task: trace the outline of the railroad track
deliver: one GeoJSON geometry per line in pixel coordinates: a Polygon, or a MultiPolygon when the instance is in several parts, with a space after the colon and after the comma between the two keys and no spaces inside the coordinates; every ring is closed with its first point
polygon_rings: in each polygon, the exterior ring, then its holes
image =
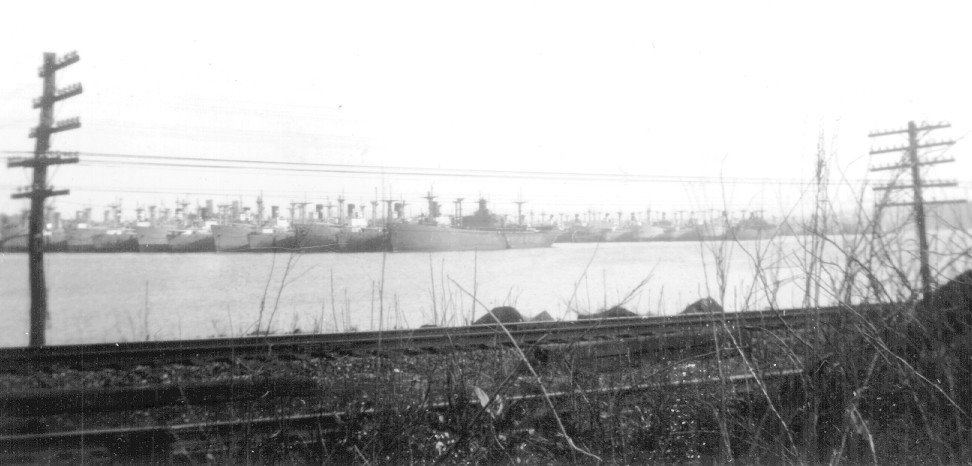
{"type": "MultiPolygon", "coordinates": [[[[202,451],[212,447],[212,439],[274,436],[284,431],[299,442],[321,442],[321,436],[342,435],[348,416],[367,417],[383,414],[369,409],[353,413],[322,410],[330,399],[343,396],[311,376],[273,376],[101,388],[49,389],[0,394],[0,413],[7,417],[0,438],[0,462],[84,460],[93,452],[101,452],[105,458],[171,458],[172,452],[195,445],[202,451]],[[272,416],[160,425],[122,425],[45,432],[45,417],[136,412],[174,406],[212,407],[214,413],[233,403],[250,403],[280,398],[315,403],[316,410],[272,416]]],[[[0,349],[0,371],[29,372],[63,365],[100,367],[181,361],[197,362],[250,357],[405,352],[445,352],[510,344],[509,338],[495,325],[342,334],[278,335],[255,337],[0,349]]],[[[790,329],[800,331],[815,323],[829,326],[848,316],[882,311],[877,306],[851,309],[827,308],[812,311],[797,309],[738,313],[508,324],[507,329],[519,344],[583,359],[593,359],[677,350],[682,354],[719,351],[707,329],[726,325],[735,332],[790,329]]],[[[647,384],[552,393],[550,399],[565,401],[571,397],[620,396],[667,387],[724,385],[727,381],[743,391],[753,387],[754,378],[746,372],[719,379],[703,375],[657,380],[647,384]]],[[[542,402],[538,395],[519,393],[505,397],[507,403],[534,404],[542,402]]],[[[765,371],[760,378],[798,377],[798,369],[765,371]]],[[[456,406],[428,401],[424,407],[431,412],[456,406]]]]}
{"type": "MultiPolygon", "coordinates": [[[[304,443],[318,443],[325,436],[339,435],[346,429],[348,418],[369,418],[383,413],[371,407],[354,413],[331,411],[209,422],[93,429],[8,435],[0,435],[0,459],[4,462],[39,462],[84,460],[93,452],[100,454],[102,459],[120,458],[146,460],[153,462],[170,460],[176,445],[183,449],[206,450],[213,447],[210,440],[239,437],[280,436],[282,433],[304,443]],[[67,457],[72,451],[81,456],[67,457]]],[[[709,387],[730,385],[739,391],[751,391],[756,385],[756,378],[749,374],[737,374],[724,377],[692,377],[651,383],[594,389],[553,392],[546,394],[524,394],[504,396],[504,403],[511,406],[519,404],[533,408],[523,408],[528,412],[546,402],[545,396],[552,402],[563,406],[565,401],[582,398],[586,400],[600,396],[621,397],[661,389],[696,387],[703,390],[709,387]]],[[[800,377],[801,371],[795,368],[762,372],[760,376],[761,383],[800,377]]],[[[452,402],[427,403],[424,409],[431,412],[453,411],[458,407],[452,402]]],[[[483,409],[479,400],[469,400],[466,409],[483,409]]]]}
{"type": "MultiPolygon", "coordinates": [[[[316,355],[394,352],[430,352],[511,344],[495,324],[460,327],[426,328],[378,332],[374,331],[334,334],[294,334],[205,339],[48,346],[35,348],[0,348],[0,372],[28,373],[56,366],[76,367],[80,368],[218,360],[276,355],[316,355]]],[[[530,322],[506,324],[507,328],[518,344],[525,345],[579,343],[596,341],[652,338],[658,349],[677,349],[686,346],[685,336],[698,333],[709,326],[727,324],[735,328],[764,328],[775,329],[804,326],[818,319],[825,324],[854,314],[880,312],[882,307],[866,306],[852,309],[831,307],[814,310],[794,309],[744,312],[713,315],[687,315],[546,322],[530,322]]]]}

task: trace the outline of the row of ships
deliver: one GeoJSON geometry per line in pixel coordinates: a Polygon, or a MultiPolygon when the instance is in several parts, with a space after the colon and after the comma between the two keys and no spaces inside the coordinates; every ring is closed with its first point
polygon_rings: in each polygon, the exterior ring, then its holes
{"type": "MultiPolygon", "coordinates": [[[[77,212],[73,220],[63,222],[58,213],[48,209],[44,234],[44,249],[53,252],[258,252],[283,251],[320,252],[438,251],[515,249],[548,247],[555,242],[691,241],[729,239],[744,240],[798,233],[795,229],[768,223],[755,213],[732,221],[725,214],[704,220],[693,217],[669,219],[665,214],[653,222],[650,209],[640,221],[633,213],[628,220],[608,215],[598,219],[589,213],[585,220],[578,214],[572,219],[543,214],[538,222],[526,222],[520,211],[514,220],[490,212],[484,199],[478,200],[478,209],[471,215],[463,216],[461,199],[454,203],[455,215],[442,215],[441,206],[429,192],[427,211],[418,217],[406,219],[404,212],[405,202],[384,201],[385,212],[379,212],[379,201],[371,201],[371,219],[366,218],[366,205],[346,204],[340,198],[336,217],[332,215],[333,205],[316,204],[313,211],[308,211],[306,202],[291,203],[289,218],[283,217],[278,206],[272,206],[267,216],[260,197],[256,209],[241,206],[239,201],[214,207],[211,200],[190,212],[188,202],[177,202],[177,209],[138,208],[135,222],[122,222],[120,204],[109,205],[100,223],[92,222],[91,208],[77,212]]],[[[0,216],[0,251],[25,251],[27,247],[27,216],[25,212],[18,220],[0,216]]]]}

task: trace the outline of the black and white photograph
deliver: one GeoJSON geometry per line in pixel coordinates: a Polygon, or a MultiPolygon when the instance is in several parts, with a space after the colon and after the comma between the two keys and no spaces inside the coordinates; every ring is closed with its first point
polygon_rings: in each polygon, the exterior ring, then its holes
{"type": "Polygon", "coordinates": [[[972,5],[959,1],[903,2],[368,1],[50,2],[5,3],[0,28],[0,464],[25,464],[967,464],[972,462],[972,203],[972,5]]]}

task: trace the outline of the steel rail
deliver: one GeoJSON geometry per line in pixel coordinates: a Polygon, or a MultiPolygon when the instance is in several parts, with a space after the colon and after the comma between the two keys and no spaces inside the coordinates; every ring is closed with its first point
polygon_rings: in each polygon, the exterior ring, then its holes
{"type": "Polygon", "coordinates": [[[0,412],[5,416],[40,416],[57,414],[123,411],[146,409],[177,405],[198,405],[223,403],[271,397],[307,397],[321,395],[323,388],[318,382],[308,377],[255,377],[242,379],[237,378],[185,383],[169,383],[116,387],[61,389],[45,389],[0,393],[0,412]]]}
{"type": "MultiPolygon", "coordinates": [[[[161,454],[177,441],[183,442],[191,438],[223,437],[237,435],[252,435],[257,432],[313,428],[315,434],[340,432],[346,429],[348,419],[358,417],[372,417],[383,412],[372,407],[353,413],[333,411],[255,418],[167,425],[109,428],[24,434],[0,435],[0,452],[8,454],[76,447],[93,448],[99,446],[108,447],[125,454],[150,453],[161,454]]],[[[658,389],[710,385],[726,383],[738,387],[748,388],[757,379],[749,374],[737,374],[724,377],[699,377],[606,388],[552,392],[545,395],[555,402],[579,396],[623,396],[658,389]]],[[[544,402],[544,394],[517,394],[503,397],[506,404],[544,402]]],[[[761,380],[795,377],[802,373],[798,368],[762,372],[759,376],[761,380]]],[[[435,402],[425,405],[429,411],[440,411],[457,408],[452,402],[435,402]]],[[[479,400],[469,400],[469,408],[481,407],[479,400]]]]}
{"type": "MultiPolygon", "coordinates": [[[[197,380],[102,387],[30,389],[0,392],[0,415],[24,417],[81,413],[128,411],[179,405],[194,406],[285,397],[320,398],[342,396],[349,393],[341,387],[329,387],[311,377],[297,376],[293,377],[236,377],[213,380],[197,380]]],[[[532,363],[541,366],[550,362],[554,354],[568,358],[571,364],[607,364],[615,369],[626,358],[640,359],[636,355],[661,353],[667,350],[678,351],[678,356],[714,354],[716,342],[708,335],[696,333],[668,335],[661,337],[641,337],[633,339],[562,343],[546,346],[534,353],[532,363]]],[[[736,351],[729,347],[720,351],[736,351]]]]}
{"type": "MultiPolygon", "coordinates": [[[[205,360],[276,354],[305,354],[318,355],[394,351],[420,351],[454,348],[485,347],[510,343],[495,324],[459,327],[425,328],[379,332],[375,331],[323,334],[296,334],[181,340],[70,345],[19,348],[0,348],[0,371],[29,372],[56,365],[89,366],[205,360]]],[[[817,317],[826,322],[856,314],[880,311],[880,306],[830,307],[813,310],[797,309],[740,312],[710,315],[702,314],[566,321],[509,323],[505,325],[518,343],[526,345],[670,335],[703,329],[708,326],[728,324],[752,327],[775,328],[812,323],[817,317]]]]}

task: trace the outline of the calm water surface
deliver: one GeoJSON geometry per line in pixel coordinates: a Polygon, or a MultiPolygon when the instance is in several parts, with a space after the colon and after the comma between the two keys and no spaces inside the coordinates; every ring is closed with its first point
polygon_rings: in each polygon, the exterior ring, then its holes
{"type": "MultiPolygon", "coordinates": [[[[464,324],[473,310],[471,292],[486,306],[514,305],[529,317],[546,310],[556,318],[575,318],[576,311],[587,312],[616,304],[637,289],[624,306],[641,314],[674,314],[695,300],[708,295],[718,297],[714,261],[708,246],[690,243],[656,243],[559,244],[544,249],[474,252],[423,253],[305,254],[51,254],[46,255],[50,316],[47,342],[54,344],[184,338],[246,334],[258,328],[279,332],[324,330],[337,331],[419,327],[429,323],[464,324]]],[[[29,300],[26,254],[0,254],[0,316],[3,320],[0,346],[26,345],[29,300]]],[[[728,277],[724,302],[729,310],[759,307],[766,297],[753,289],[752,243],[737,244],[728,256],[728,277]]],[[[779,289],[773,298],[781,306],[798,306],[802,298],[798,239],[788,238],[768,256],[779,289]]],[[[482,307],[477,307],[475,317],[483,315],[482,307]]]]}

